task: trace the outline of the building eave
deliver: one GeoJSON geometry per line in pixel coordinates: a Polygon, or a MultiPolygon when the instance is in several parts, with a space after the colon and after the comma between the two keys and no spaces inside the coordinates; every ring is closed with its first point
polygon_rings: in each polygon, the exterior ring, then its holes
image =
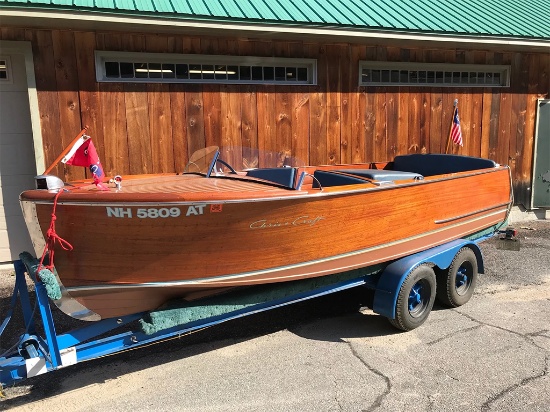
{"type": "Polygon", "coordinates": [[[139,15],[133,16],[110,13],[62,11],[56,10],[35,10],[12,8],[2,8],[0,12],[0,20],[4,27],[10,26],[24,28],[56,28],[83,31],[107,31],[148,32],[214,36],[222,34],[227,37],[229,31],[232,36],[239,38],[270,39],[312,41],[341,42],[388,45],[395,44],[412,46],[417,45],[433,47],[454,47],[478,49],[492,49],[516,51],[537,51],[548,52],[550,48],[550,39],[538,38],[447,33],[402,31],[388,29],[309,25],[282,23],[258,23],[212,20],[187,19],[166,17],[162,18],[139,15]]]}

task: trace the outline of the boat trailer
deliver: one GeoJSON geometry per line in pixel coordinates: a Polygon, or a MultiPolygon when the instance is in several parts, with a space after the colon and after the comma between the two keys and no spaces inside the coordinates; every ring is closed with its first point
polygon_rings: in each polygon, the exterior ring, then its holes
{"type": "MultiPolygon", "coordinates": [[[[317,297],[361,286],[373,291],[372,310],[385,317],[398,329],[409,331],[419,326],[427,319],[436,297],[446,306],[455,307],[466,303],[473,293],[478,272],[483,274],[483,260],[478,243],[492,236],[492,232],[474,240],[459,239],[440,246],[407,256],[390,263],[347,272],[315,279],[327,279],[332,281],[324,284],[317,282],[310,288],[291,288],[279,294],[267,293],[267,300],[247,299],[247,304],[227,306],[227,300],[231,298],[231,294],[222,295],[225,302],[217,307],[230,307],[229,311],[206,311],[211,315],[191,320],[187,317],[178,317],[186,323],[177,322],[178,316],[172,317],[173,321],[152,327],[122,332],[105,337],[105,334],[137,320],[153,319],[157,311],[138,313],[121,317],[101,320],[63,334],[57,334],[45,285],[19,260],[14,262],[15,274],[15,285],[6,317],[0,325],[0,339],[12,316],[18,299],[23,313],[25,331],[13,346],[0,356],[0,388],[13,385],[25,379],[81,362],[182,336],[220,323],[317,297]],[[32,305],[25,278],[26,273],[35,284],[35,299],[32,305]],[[41,322],[42,336],[37,332],[37,322],[41,322]]],[[[270,288],[279,287],[283,284],[262,285],[270,288]]],[[[178,309],[171,306],[171,314],[178,309]]],[[[216,302],[206,302],[214,307],[216,302]]]]}

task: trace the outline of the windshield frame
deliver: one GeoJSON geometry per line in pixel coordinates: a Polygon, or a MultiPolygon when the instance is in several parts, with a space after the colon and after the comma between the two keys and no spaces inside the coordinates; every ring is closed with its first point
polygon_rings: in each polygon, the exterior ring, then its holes
{"type": "Polygon", "coordinates": [[[215,165],[218,160],[220,155],[220,151],[218,146],[209,146],[195,151],[190,157],[188,162],[184,169],[183,174],[198,174],[205,175],[207,178],[210,177],[215,165]],[[197,171],[190,171],[191,166],[198,169],[197,171]]]}

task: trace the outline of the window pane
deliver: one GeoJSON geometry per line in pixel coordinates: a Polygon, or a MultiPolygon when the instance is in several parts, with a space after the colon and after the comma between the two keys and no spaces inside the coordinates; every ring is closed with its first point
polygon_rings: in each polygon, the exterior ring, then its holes
{"type": "Polygon", "coordinates": [[[134,66],[135,78],[147,78],[148,76],[148,72],[147,63],[135,63],[134,66]]]}
{"type": "Polygon", "coordinates": [[[286,79],[289,81],[293,81],[297,80],[297,71],[295,67],[287,67],[286,70],[286,79]]]}
{"type": "Polygon", "coordinates": [[[427,83],[435,83],[435,72],[432,71],[428,71],[427,74],[427,83]]]}
{"type": "Polygon", "coordinates": [[[285,81],[286,79],[286,72],[285,67],[275,67],[275,80],[278,81],[285,81]]]}
{"type": "Polygon", "coordinates": [[[493,84],[497,84],[500,85],[501,83],[501,74],[499,73],[494,73],[493,76],[493,84]]]}
{"type": "Polygon", "coordinates": [[[468,84],[469,82],[469,73],[467,72],[461,72],[461,83],[464,84],[468,84]]]}
{"type": "Polygon", "coordinates": [[[239,68],[240,76],[240,80],[251,80],[251,67],[249,66],[240,66],[239,68]]]}
{"type": "Polygon", "coordinates": [[[7,79],[7,71],[1,70],[0,73],[0,79],[7,79]]]}
{"type": "Polygon", "coordinates": [[[399,81],[401,83],[405,83],[403,84],[409,83],[409,72],[406,70],[401,70],[400,72],[400,76],[399,81]]]}
{"type": "Polygon", "coordinates": [[[161,72],[162,67],[160,63],[149,63],[149,78],[161,78],[162,76],[162,70],[161,72]]]}
{"type": "Polygon", "coordinates": [[[264,76],[264,80],[269,81],[275,80],[274,79],[274,68],[272,67],[265,67],[263,68],[264,76]]]}
{"type": "Polygon", "coordinates": [[[121,62],[120,65],[120,73],[122,78],[134,78],[135,74],[134,69],[134,65],[133,63],[125,62],[121,62]]]}
{"type": "Polygon", "coordinates": [[[205,79],[214,79],[214,66],[212,65],[202,65],[202,78],[205,79]]]}
{"type": "Polygon", "coordinates": [[[390,71],[388,70],[382,70],[382,82],[389,82],[390,78],[390,71]]]}
{"type": "Polygon", "coordinates": [[[461,79],[460,72],[453,72],[452,83],[455,84],[459,84],[461,79]]]}
{"type": "Polygon", "coordinates": [[[443,83],[444,75],[444,73],[442,72],[436,72],[436,83],[443,83]]]}
{"type": "Polygon", "coordinates": [[[371,70],[369,69],[362,69],[361,78],[361,82],[364,83],[369,83],[372,81],[371,70]]]}
{"type": "Polygon", "coordinates": [[[238,66],[227,66],[227,76],[229,80],[238,80],[239,78],[238,70],[238,66]]]}
{"type": "Polygon", "coordinates": [[[306,82],[309,80],[308,77],[308,72],[307,68],[298,68],[298,81],[306,82]]]}
{"type": "Polygon", "coordinates": [[[398,83],[399,81],[399,71],[397,70],[391,70],[390,77],[390,81],[393,83],[398,83]]]}
{"type": "Polygon", "coordinates": [[[480,84],[484,84],[485,82],[485,73],[481,72],[478,72],[477,75],[477,83],[480,84]]]}
{"type": "Polygon", "coordinates": [[[176,64],[176,78],[181,79],[188,79],[189,74],[188,65],[186,64],[176,64]]]}
{"type": "MultiPolygon", "coordinates": [[[[118,62],[105,62],[105,74],[107,78],[118,78],[120,74],[119,70],[119,66],[118,62]]],[[[1,73],[5,73],[7,72],[3,71],[1,73]]]]}
{"type": "Polygon", "coordinates": [[[418,83],[419,73],[418,71],[410,71],[409,74],[409,82],[412,83],[418,83]]]}
{"type": "Polygon", "coordinates": [[[453,76],[452,72],[445,72],[444,75],[444,83],[447,84],[451,84],[453,80],[453,76]]]}
{"type": "Polygon", "coordinates": [[[162,72],[163,78],[174,78],[175,76],[175,65],[173,64],[162,64],[162,72]]]}
{"type": "Polygon", "coordinates": [[[252,68],[252,80],[259,81],[263,80],[262,71],[262,67],[254,66],[252,68]]]}

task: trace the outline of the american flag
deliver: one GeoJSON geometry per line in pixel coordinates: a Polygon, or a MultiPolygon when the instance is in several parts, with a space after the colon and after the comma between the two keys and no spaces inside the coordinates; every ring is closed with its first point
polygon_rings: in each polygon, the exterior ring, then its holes
{"type": "Polygon", "coordinates": [[[454,143],[463,146],[463,141],[458,111],[458,107],[455,107],[452,125],[451,128],[451,138],[453,142],[454,143]]]}

